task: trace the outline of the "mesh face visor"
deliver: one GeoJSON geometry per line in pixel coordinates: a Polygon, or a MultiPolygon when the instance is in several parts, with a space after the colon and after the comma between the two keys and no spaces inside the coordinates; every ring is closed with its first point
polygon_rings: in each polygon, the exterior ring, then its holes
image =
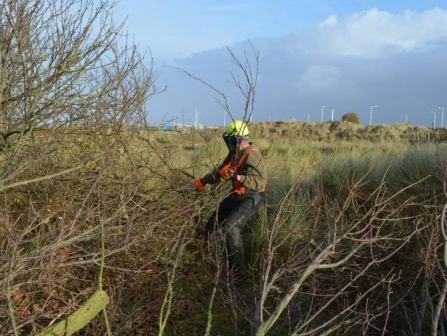
{"type": "Polygon", "coordinates": [[[232,151],[236,150],[237,145],[238,141],[237,142],[237,137],[233,135],[229,135],[226,131],[225,133],[223,133],[222,137],[226,144],[229,150],[232,151]]]}
{"type": "Polygon", "coordinates": [[[243,140],[247,140],[247,137],[238,136],[234,135],[230,135],[226,132],[225,131],[222,135],[222,137],[227,146],[231,153],[236,151],[243,140]]]}
{"type": "Polygon", "coordinates": [[[224,132],[222,135],[222,137],[225,142],[226,143],[227,143],[230,136],[229,136],[227,132],[224,132]]]}

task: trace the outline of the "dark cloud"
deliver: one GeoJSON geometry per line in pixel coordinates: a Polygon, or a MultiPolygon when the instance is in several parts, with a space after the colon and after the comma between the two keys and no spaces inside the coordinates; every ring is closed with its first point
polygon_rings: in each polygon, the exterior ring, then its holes
{"type": "MultiPolygon", "coordinates": [[[[406,12],[396,15],[376,10],[359,13],[341,20],[334,16],[315,27],[276,38],[253,39],[253,43],[260,53],[261,57],[256,106],[254,118],[258,120],[275,119],[297,119],[306,120],[309,112],[312,120],[320,120],[321,105],[327,106],[326,118],[330,116],[329,110],[334,107],[337,118],[349,111],[358,112],[364,124],[368,121],[369,105],[379,105],[374,117],[375,123],[389,123],[404,122],[406,113],[412,123],[430,125],[432,117],[430,113],[447,104],[446,90],[447,74],[447,11],[435,9],[430,11],[418,13],[406,12]]],[[[203,85],[172,69],[160,68],[158,82],[160,86],[168,85],[168,92],[154,98],[150,108],[156,119],[169,118],[173,115],[181,117],[183,111],[187,121],[192,119],[195,108],[200,108],[202,122],[208,124],[222,124],[223,112],[214,99],[215,94],[203,85]]],[[[205,52],[177,61],[177,65],[208,81],[226,93],[232,103],[233,111],[237,114],[242,112],[241,99],[235,88],[231,85],[229,71],[236,71],[227,51],[223,48],[205,52]]],[[[247,42],[231,47],[241,57],[244,50],[251,51],[247,42]]]]}

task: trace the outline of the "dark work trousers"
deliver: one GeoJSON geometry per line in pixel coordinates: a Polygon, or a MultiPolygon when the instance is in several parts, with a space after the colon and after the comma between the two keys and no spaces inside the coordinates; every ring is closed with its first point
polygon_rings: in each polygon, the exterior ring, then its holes
{"type": "Polygon", "coordinates": [[[243,238],[243,232],[246,225],[252,217],[256,214],[263,203],[265,203],[265,194],[247,190],[245,194],[239,195],[232,193],[221,201],[217,210],[210,217],[205,228],[207,236],[218,230],[222,230],[226,237],[226,244],[228,252],[229,262],[229,267],[238,273],[243,274],[246,272],[243,238]]]}

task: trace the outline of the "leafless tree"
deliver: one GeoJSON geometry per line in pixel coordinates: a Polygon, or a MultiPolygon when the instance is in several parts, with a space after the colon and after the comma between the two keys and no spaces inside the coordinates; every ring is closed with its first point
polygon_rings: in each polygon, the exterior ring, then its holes
{"type": "Polygon", "coordinates": [[[259,64],[260,56],[259,52],[251,42],[249,42],[249,51],[245,50],[242,51],[243,55],[242,58],[238,56],[235,51],[228,47],[226,48],[230,56],[231,61],[236,68],[236,71],[230,71],[230,75],[232,80],[232,84],[237,88],[243,99],[242,111],[236,111],[231,107],[231,103],[229,97],[222,89],[218,88],[205,79],[199,77],[183,68],[175,67],[167,67],[170,68],[175,69],[189,77],[203,84],[216,94],[215,100],[224,111],[232,120],[241,119],[248,123],[251,121],[254,110],[256,93],[256,88],[258,80],[259,70],[259,64]]]}
{"type": "MultiPolygon", "coordinates": [[[[142,184],[135,167],[118,168],[123,156],[118,157],[118,153],[125,152],[130,144],[122,139],[133,136],[132,127],[145,116],[147,99],[154,91],[151,67],[126,36],[123,24],[112,20],[114,1],[72,0],[0,0],[0,193],[2,201],[0,220],[0,281],[3,295],[0,295],[0,333],[17,335],[25,332],[34,333],[78,306],[80,297],[87,295],[92,288],[73,287],[77,267],[86,276],[78,280],[85,284],[97,274],[92,268],[119,271],[118,263],[112,266],[103,263],[104,258],[109,259],[137,244],[134,223],[140,221],[146,200],[140,197],[142,184]],[[55,302],[55,291],[63,291],[64,304],[55,302]]],[[[148,223],[142,227],[150,228],[154,223],[148,223]]]]}

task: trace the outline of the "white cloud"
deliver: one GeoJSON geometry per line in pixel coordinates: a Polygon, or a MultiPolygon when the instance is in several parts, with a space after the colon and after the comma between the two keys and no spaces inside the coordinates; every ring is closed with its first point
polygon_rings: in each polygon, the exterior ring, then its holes
{"type": "Polygon", "coordinates": [[[405,11],[399,14],[394,14],[376,9],[361,12],[342,19],[332,16],[321,23],[318,27],[315,38],[318,48],[325,52],[330,52],[342,56],[375,57],[386,55],[393,52],[410,51],[426,48],[438,43],[447,41],[447,11],[438,8],[422,12],[405,11]]]}
{"type": "MultiPolygon", "coordinates": [[[[367,121],[369,105],[379,105],[376,115],[378,122],[402,122],[407,114],[412,122],[429,125],[431,117],[431,110],[447,104],[445,96],[447,65],[444,58],[447,53],[447,10],[436,8],[422,12],[405,11],[397,14],[373,9],[345,17],[331,16],[312,27],[278,37],[269,37],[251,40],[260,53],[260,74],[256,102],[256,117],[262,119],[270,115],[277,119],[295,117],[303,120],[307,118],[307,113],[317,117],[322,104],[335,109],[340,113],[357,111],[363,119],[367,121]]],[[[213,98],[213,93],[200,86],[193,86],[189,79],[180,74],[174,72],[167,75],[166,81],[159,81],[159,86],[168,85],[169,90],[152,101],[153,111],[192,111],[199,105],[206,123],[221,122],[220,111],[213,98]]],[[[239,97],[228,81],[228,70],[235,70],[225,49],[214,49],[179,61],[181,66],[213,84],[228,95],[235,113],[242,110],[239,97]]],[[[243,50],[250,50],[248,43],[240,43],[232,47],[236,55],[243,55],[243,50]]]]}
{"type": "Polygon", "coordinates": [[[338,19],[337,15],[332,15],[330,16],[319,24],[319,27],[325,29],[338,26],[339,21],[338,23],[338,19]]]}

